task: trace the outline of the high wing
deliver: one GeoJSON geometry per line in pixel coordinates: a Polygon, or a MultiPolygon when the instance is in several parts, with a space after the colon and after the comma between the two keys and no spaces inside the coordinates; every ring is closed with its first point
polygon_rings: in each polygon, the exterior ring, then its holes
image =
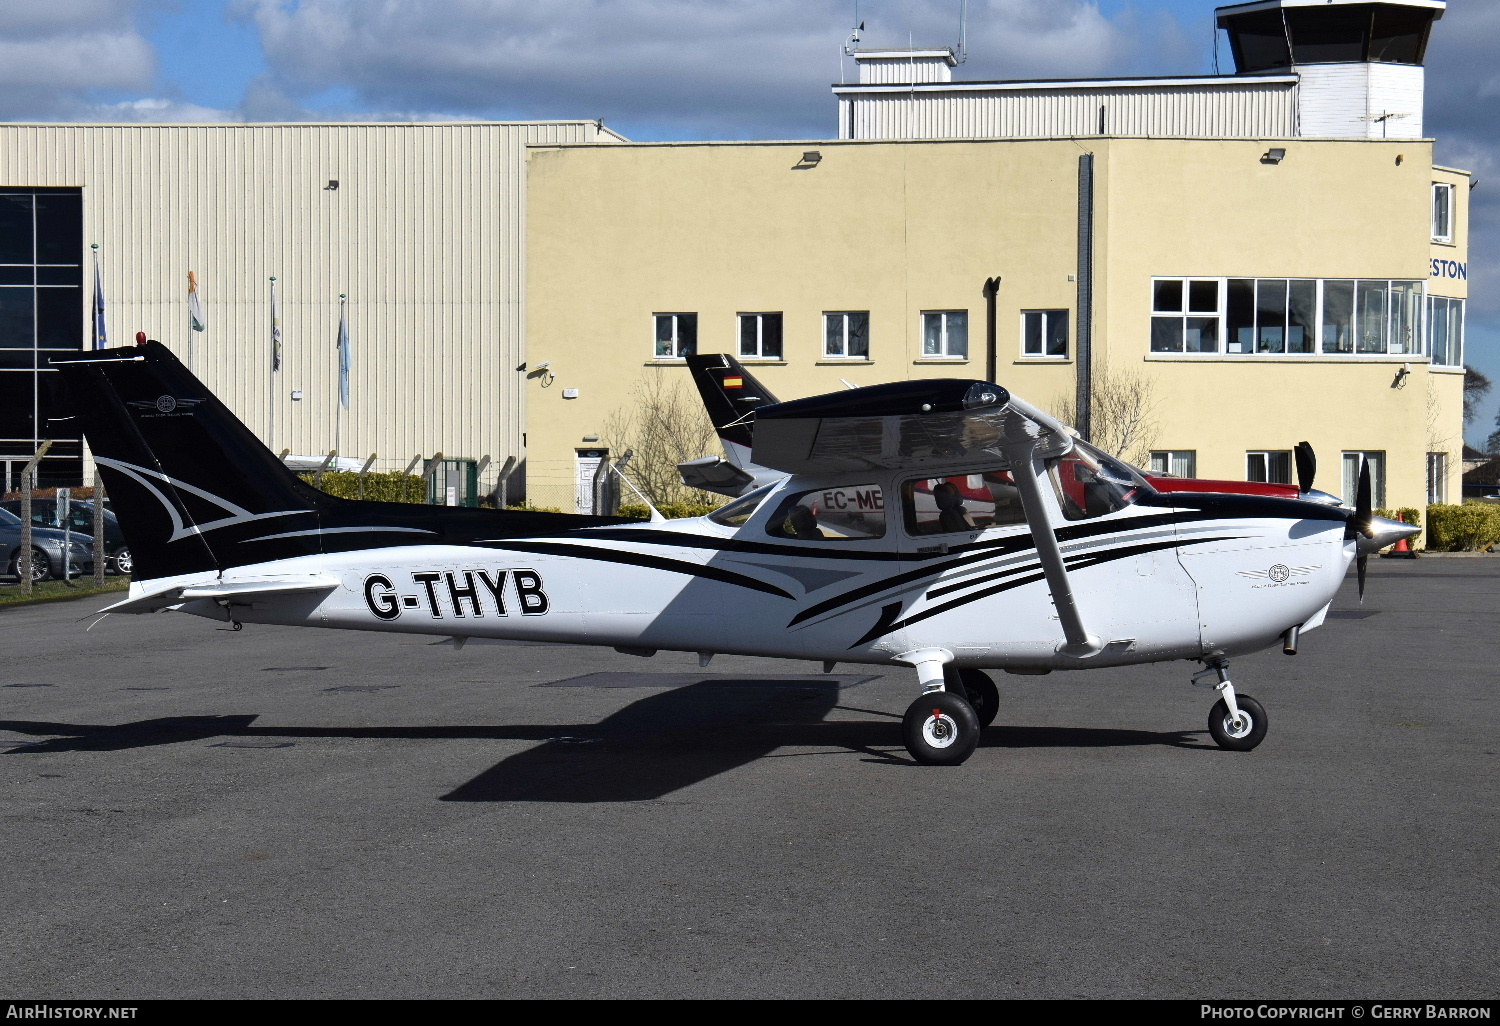
{"type": "Polygon", "coordinates": [[[752,455],[755,464],[789,473],[827,473],[874,469],[901,470],[940,469],[947,473],[1011,468],[1012,461],[1057,458],[1071,450],[1075,438],[1065,425],[993,383],[962,379],[927,379],[877,385],[777,404],[757,409],[752,455]]]}

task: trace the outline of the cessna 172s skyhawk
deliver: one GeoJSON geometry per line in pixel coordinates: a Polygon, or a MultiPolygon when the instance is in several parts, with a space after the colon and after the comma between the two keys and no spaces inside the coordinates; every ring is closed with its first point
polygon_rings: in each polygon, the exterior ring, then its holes
{"type": "Polygon", "coordinates": [[[108,610],[141,613],[173,608],[218,620],[602,645],[644,655],[659,649],[738,654],[913,667],[922,690],[902,722],[905,745],[919,763],[964,762],[997,711],[998,693],[983,668],[1034,673],[1180,659],[1202,661],[1221,696],[1209,716],[1210,734],[1225,748],[1249,750],[1266,735],[1266,712],[1228,680],[1228,658],[1277,643],[1295,651],[1298,633],[1320,625],[1350,561],[1415,530],[1371,515],[1366,476],[1356,510],[1268,496],[1160,492],[1138,473],[1074,437],[1063,424],[990,382],[947,379],[897,382],[755,409],[752,463],[781,475],[703,518],[654,523],[588,516],[338,500],[300,481],[159,343],[55,358],[137,562],[130,596],[108,610]]]}

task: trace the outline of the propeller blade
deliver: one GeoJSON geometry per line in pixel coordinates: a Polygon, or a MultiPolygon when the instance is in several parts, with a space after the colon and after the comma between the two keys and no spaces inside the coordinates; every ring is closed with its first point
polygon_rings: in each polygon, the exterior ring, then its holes
{"type": "Polygon", "coordinates": [[[1313,449],[1309,442],[1303,441],[1294,446],[1294,454],[1299,490],[1304,493],[1311,491],[1313,486],[1316,470],[1316,457],[1313,449]]]}
{"type": "Polygon", "coordinates": [[[1358,586],[1358,595],[1360,603],[1362,604],[1366,585],[1366,575],[1368,556],[1363,553],[1357,557],[1356,563],[1358,586]]]}
{"type": "Polygon", "coordinates": [[[1374,537],[1370,468],[1367,460],[1362,460],[1360,473],[1357,486],[1354,513],[1348,520],[1346,530],[1346,538],[1364,537],[1368,539],[1374,537]]]}

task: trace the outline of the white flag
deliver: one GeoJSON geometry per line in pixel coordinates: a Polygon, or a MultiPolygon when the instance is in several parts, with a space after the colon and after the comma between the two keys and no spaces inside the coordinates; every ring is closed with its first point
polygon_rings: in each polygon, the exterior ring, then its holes
{"type": "Polygon", "coordinates": [[[197,284],[195,272],[189,271],[187,276],[189,283],[188,308],[190,319],[190,326],[193,331],[202,332],[206,330],[206,323],[197,284]]]}

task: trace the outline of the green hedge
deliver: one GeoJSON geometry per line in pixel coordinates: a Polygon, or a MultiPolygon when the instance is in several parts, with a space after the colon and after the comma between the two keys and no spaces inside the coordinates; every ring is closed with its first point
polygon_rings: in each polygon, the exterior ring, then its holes
{"type": "Polygon", "coordinates": [[[1375,515],[1395,520],[1401,520],[1406,523],[1415,526],[1421,526],[1423,521],[1421,510],[1411,507],[1404,507],[1391,509],[1377,509],[1373,511],[1375,515]]]}
{"type": "MultiPolygon", "coordinates": [[[[659,511],[668,519],[674,519],[704,516],[719,508],[721,504],[677,503],[666,503],[658,506],[659,511]]],[[[619,509],[619,515],[623,517],[649,518],[651,510],[643,503],[622,503],[619,509]]]]}
{"type": "MultiPolygon", "coordinates": [[[[426,487],[420,476],[391,472],[387,473],[370,473],[365,476],[364,498],[368,501],[406,502],[414,504],[424,504],[426,496],[426,487]]],[[[321,490],[328,494],[347,499],[359,499],[358,473],[350,471],[329,471],[322,475],[321,490]]],[[[316,477],[313,472],[303,472],[297,475],[311,485],[316,477]]]]}
{"type": "Polygon", "coordinates": [[[1431,505],[1427,507],[1427,547],[1437,551],[1482,551],[1500,542],[1500,505],[1476,502],[1469,502],[1462,505],[1431,505]]]}

